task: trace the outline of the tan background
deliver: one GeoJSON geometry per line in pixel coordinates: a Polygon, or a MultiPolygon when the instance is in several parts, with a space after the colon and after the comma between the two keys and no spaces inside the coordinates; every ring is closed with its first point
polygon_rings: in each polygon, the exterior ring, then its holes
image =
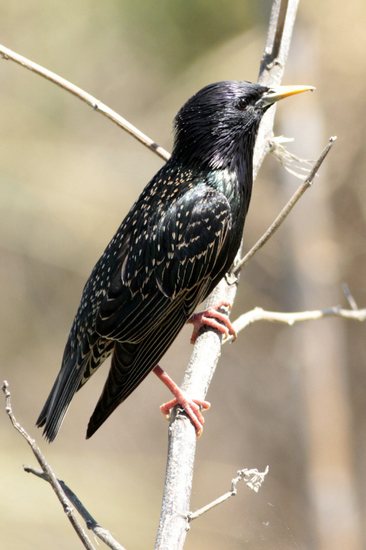
{"type": "MultiPolygon", "coordinates": [[[[84,439],[87,422],[104,383],[106,365],[75,398],[57,440],[49,447],[33,425],[58,371],[65,341],[87,276],[134,199],[162,163],[154,155],[76,99],[10,62],[0,61],[0,323],[1,345],[0,378],[9,380],[15,414],[41,446],[57,475],[71,486],[100,523],[111,531],[124,546],[135,550],[152,548],[158,523],[165,467],[167,428],[157,406],[167,398],[166,389],[151,375],[89,442],[84,439]]],[[[365,521],[366,511],[366,361],[365,324],[329,319],[291,328],[259,323],[246,330],[234,345],[224,347],[221,362],[208,396],[213,405],[198,447],[192,510],[227,491],[238,468],[270,466],[270,474],[258,496],[241,486],[237,497],[194,523],[187,539],[186,549],[360,549],[366,547],[365,521]]],[[[232,317],[255,306],[282,311],[322,308],[347,303],[340,286],[346,280],[361,308],[366,306],[365,84],[365,6],[363,1],[302,1],[284,84],[314,84],[316,93],[293,98],[278,106],[276,132],[297,139],[289,148],[304,158],[315,158],[332,134],[339,138],[314,185],[282,229],[245,269],[232,317]]],[[[227,79],[256,80],[269,12],[269,2],[229,1],[194,2],[94,0],[6,2],[0,4],[1,43],[79,85],[122,114],[167,149],[172,148],[171,120],[184,101],[206,83],[227,79]]],[[[36,465],[28,447],[13,430],[4,413],[0,415],[0,545],[3,550],[77,548],[81,547],[47,484],[22,472],[22,463],[36,465]]],[[[266,160],[256,185],[246,228],[246,249],[255,242],[299,183],[271,156],[266,160]]],[[[186,327],[161,364],[180,382],[190,353],[189,331],[186,327]]]]}

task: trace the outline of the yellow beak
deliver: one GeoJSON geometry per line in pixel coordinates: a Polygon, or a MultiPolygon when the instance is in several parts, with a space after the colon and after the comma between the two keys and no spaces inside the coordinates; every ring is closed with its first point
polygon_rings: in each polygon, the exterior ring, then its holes
{"type": "Polygon", "coordinates": [[[316,89],[311,86],[304,86],[300,85],[298,86],[280,86],[271,88],[266,92],[262,95],[261,99],[258,100],[256,104],[262,108],[267,107],[278,101],[290,96],[307,91],[312,91],[316,89]]]}

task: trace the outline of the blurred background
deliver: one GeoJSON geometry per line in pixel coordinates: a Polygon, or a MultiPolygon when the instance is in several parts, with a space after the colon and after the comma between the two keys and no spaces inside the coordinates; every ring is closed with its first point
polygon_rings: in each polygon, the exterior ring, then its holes
{"type": "MultiPolygon", "coordinates": [[[[136,550],[153,547],[160,513],[167,447],[167,425],[157,407],[168,399],[165,387],[151,375],[88,442],[85,438],[86,426],[107,375],[107,363],[75,397],[57,440],[49,447],[34,424],[58,372],[65,342],[86,279],[123,217],[162,161],[103,117],[57,87],[9,61],[0,61],[0,323],[1,345],[0,378],[9,380],[15,416],[38,442],[58,477],[66,481],[101,525],[110,530],[125,547],[136,550]]],[[[194,510],[227,491],[239,468],[271,469],[258,495],[240,485],[238,496],[192,523],[185,548],[357,550],[366,547],[366,324],[332,318],[291,327],[259,322],[242,333],[235,344],[224,346],[220,364],[208,395],[212,405],[197,452],[192,503],[194,510]]],[[[287,222],[244,270],[231,319],[256,306],[277,311],[301,311],[348,304],[340,286],[346,281],[359,307],[366,307],[366,186],[365,92],[366,8],[363,0],[353,0],[347,7],[339,0],[301,1],[284,83],[316,85],[317,91],[281,102],[277,108],[276,134],[296,138],[288,148],[301,158],[315,159],[331,135],[339,136],[312,189],[307,192],[287,222]]],[[[256,80],[270,12],[270,1],[241,0],[180,2],[137,0],[83,0],[8,2],[0,2],[1,43],[66,78],[106,103],[170,151],[172,143],[171,122],[180,106],[203,85],[220,80],[256,80]]],[[[3,550],[81,548],[50,487],[22,471],[22,463],[36,465],[30,449],[10,425],[5,413],[0,414],[0,545],[3,550]]],[[[300,182],[285,171],[272,154],[268,156],[259,174],[246,226],[245,251],[259,238],[300,182]]],[[[191,329],[185,328],[161,364],[179,383],[192,350],[188,344],[191,329]]]]}

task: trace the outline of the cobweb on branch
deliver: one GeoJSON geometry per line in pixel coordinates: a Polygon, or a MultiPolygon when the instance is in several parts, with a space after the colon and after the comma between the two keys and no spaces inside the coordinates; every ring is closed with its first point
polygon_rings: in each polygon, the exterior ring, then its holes
{"type": "Polygon", "coordinates": [[[303,159],[290,152],[284,145],[286,143],[293,142],[294,138],[288,138],[284,136],[276,136],[271,141],[271,151],[284,168],[291,174],[301,180],[305,180],[310,171],[315,160],[303,159]]]}

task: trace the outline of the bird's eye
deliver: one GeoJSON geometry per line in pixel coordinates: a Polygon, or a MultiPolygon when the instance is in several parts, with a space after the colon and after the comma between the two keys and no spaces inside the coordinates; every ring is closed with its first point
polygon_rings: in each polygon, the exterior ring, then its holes
{"type": "Polygon", "coordinates": [[[247,105],[247,100],[245,98],[241,97],[237,102],[237,108],[241,110],[245,109],[247,105]]]}

